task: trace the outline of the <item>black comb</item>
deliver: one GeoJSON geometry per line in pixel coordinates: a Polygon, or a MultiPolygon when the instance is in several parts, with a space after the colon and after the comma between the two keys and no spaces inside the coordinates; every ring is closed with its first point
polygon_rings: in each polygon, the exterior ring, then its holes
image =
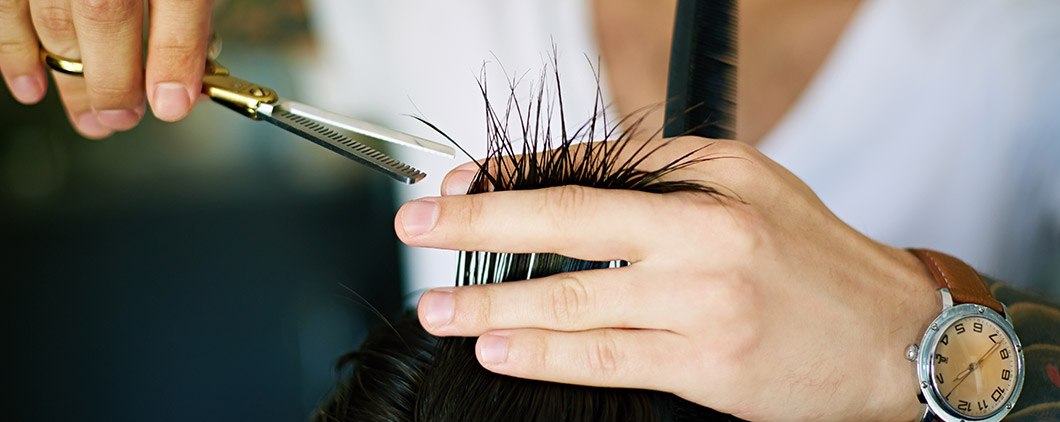
{"type": "MultiPolygon", "coordinates": [[[[664,137],[692,135],[716,139],[735,139],[736,112],[737,0],[678,0],[676,10],[669,69],[664,137]]],[[[678,422],[708,420],[739,420],[672,395],[659,395],[655,397],[660,414],[660,422],[678,422]]]]}
{"type": "Polygon", "coordinates": [[[736,72],[737,2],[733,0],[678,0],[677,5],[669,69],[667,100],[665,112],[667,123],[663,133],[664,137],[691,135],[717,139],[735,139],[736,109],[736,72]]]}

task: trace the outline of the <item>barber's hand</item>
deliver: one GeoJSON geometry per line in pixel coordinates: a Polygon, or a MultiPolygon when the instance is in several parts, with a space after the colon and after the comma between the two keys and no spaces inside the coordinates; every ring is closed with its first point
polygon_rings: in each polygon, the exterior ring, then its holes
{"type": "MultiPolygon", "coordinates": [[[[721,199],[698,193],[658,194],[570,187],[426,198],[404,204],[396,218],[396,231],[402,241],[412,246],[506,252],[551,252],[588,260],[627,259],[629,267],[566,273],[532,281],[431,290],[419,302],[419,319],[430,333],[442,336],[479,336],[476,353],[483,367],[501,374],[565,383],[660,390],[750,420],[915,420],[921,413],[913,364],[905,359],[906,345],[918,343],[925,327],[942,307],[929,272],[912,254],[870,240],[836,218],[798,178],[751,147],[735,141],[718,141],[704,153],[726,157],[698,164],[672,177],[705,181],[732,195],[721,199]]],[[[707,141],[685,137],[655,154],[643,168],[658,167],[707,141]]],[[[465,191],[473,168],[466,165],[447,175],[444,192],[465,191]]]]}
{"type": "Polygon", "coordinates": [[[54,54],[84,62],[84,78],[55,73],[55,81],[70,120],[81,134],[90,138],[100,138],[136,126],[145,113],[145,96],[157,118],[175,122],[188,114],[199,95],[210,28],[211,0],[151,0],[148,7],[143,0],[1,0],[0,5],[0,69],[11,93],[20,103],[31,104],[40,101],[46,92],[47,80],[39,56],[39,44],[54,54]],[[146,71],[142,57],[142,30],[145,14],[150,16],[146,71]]]}

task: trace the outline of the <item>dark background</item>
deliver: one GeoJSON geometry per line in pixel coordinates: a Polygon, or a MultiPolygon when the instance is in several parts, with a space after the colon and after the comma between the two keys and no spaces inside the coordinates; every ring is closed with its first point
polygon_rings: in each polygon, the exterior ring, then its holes
{"type": "MultiPolygon", "coordinates": [[[[0,301],[3,321],[2,369],[3,421],[303,421],[336,381],[332,368],[337,356],[357,345],[366,331],[382,321],[365,303],[372,304],[388,317],[400,312],[401,294],[397,244],[392,228],[394,182],[267,124],[250,120],[214,104],[200,104],[188,119],[171,125],[148,118],[137,128],[98,142],[81,138],[70,128],[53,89],[42,104],[23,107],[5,91],[0,95],[0,301]]],[[[275,88],[284,95],[297,98],[293,65],[308,46],[302,38],[276,48],[275,40],[257,39],[230,27],[221,61],[239,77],[275,88]]],[[[219,11],[218,26],[245,21],[224,16],[253,16],[298,29],[297,9],[266,9],[244,1],[243,11],[219,11]]],[[[224,6],[239,9],[239,1],[224,6]]]]}

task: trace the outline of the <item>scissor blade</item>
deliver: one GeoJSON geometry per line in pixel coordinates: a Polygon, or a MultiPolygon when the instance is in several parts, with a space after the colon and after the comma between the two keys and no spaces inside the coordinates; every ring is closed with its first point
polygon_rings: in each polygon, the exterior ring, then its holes
{"type": "Polygon", "coordinates": [[[423,179],[426,174],[383,153],[354,140],[326,126],[305,117],[296,115],[285,110],[274,109],[269,113],[257,113],[262,119],[276,125],[339,154],[370,167],[406,184],[413,184],[423,179]]]}
{"type": "Polygon", "coordinates": [[[304,117],[368,137],[419,150],[438,154],[450,158],[455,157],[455,150],[451,147],[380,126],[316,108],[308,105],[288,100],[282,100],[276,106],[295,115],[304,117]]]}

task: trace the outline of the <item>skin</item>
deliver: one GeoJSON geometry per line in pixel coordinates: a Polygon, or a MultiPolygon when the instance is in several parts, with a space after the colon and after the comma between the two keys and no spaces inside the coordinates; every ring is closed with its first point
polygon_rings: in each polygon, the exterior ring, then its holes
{"type": "Polygon", "coordinates": [[[607,76],[617,114],[623,116],[645,109],[651,110],[644,124],[646,135],[663,124],[664,115],[662,107],[655,107],[665,103],[670,46],[673,33],[674,12],[677,0],[593,0],[593,19],[598,46],[607,76]]]}
{"type": "Polygon", "coordinates": [[[209,33],[212,1],[153,0],[146,4],[141,0],[0,0],[0,70],[12,95],[23,104],[33,104],[42,100],[47,88],[45,70],[39,59],[39,45],[62,57],[83,61],[86,70],[83,78],[52,73],[70,121],[80,134],[89,138],[103,138],[115,132],[131,129],[141,121],[148,102],[157,118],[166,121],[179,121],[191,111],[200,90],[209,33]],[[145,15],[149,15],[146,66],[142,57],[142,37],[145,15]]]}
{"type": "MultiPolygon", "coordinates": [[[[709,181],[743,200],[721,199],[697,193],[659,194],[571,187],[425,198],[404,204],[395,220],[395,231],[404,243],[417,247],[514,252],[552,252],[587,260],[628,259],[630,267],[562,274],[529,282],[437,289],[425,293],[418,306],[420,320],[430,333],[442,336],[479,336],[476,352],[480,363],[489,370],[513,376],[568,383],[661,390],[749,420],[914,420],[920,411],[912,364],[903,357],[906,346],[916,342],[942,306],[930,273],[912,254],[870,240],[836,218],[799,179],[748,145],[737,141],[715,141],[704,153],[727,157],[692,167],[673,177],[709,181]],[[513,215],[519,215],[519,225],[511,224],[513,215]]],[[[685,137],[663,151],[646,169],[709,141],[685,137]]],[[[444,189],[453,193],[465,189],[472,166],[456,168],[444,181],[444,189]]]]}
{"type": "Polygon", "coordinates": [[[780,2],[773,0],[742,0],[740,4],[738,43],[740,47],[738,68],[737,131],[741,141],[756,145],[777,124],[797,101],[824,63],[859,5],[859,0],[792,0],[780,2]]]}
{"type": "MultiPolygon", "coordinates": [[[[423,295],[419,309],[421,320],[432,334],[478,336],[478,359],[487,369],[515,376],[590,385],[648,388],[672,392],[693,401],[752,420],[911,420],[919,415],[910,365],[901,352],[917,339],[940,306],[929,273],[911,254],[870,240],[836,219],[800,180],[743,142],[721,140],[707,151],[730,157],[696,166],[675,177],[711,181],[738,196],[742,202],[688,193],[662,195],[572,187],[427,198],[405,204],[396,216],[395,230],[404,243],[424,247],[515,252],[554,252],[583,259],[631,261],[630,267],[559,275],[533,282],[434,290],[423,295]],[[511,225],[511,215],[520,215],[520,225],[511,225]]],[[[199,92],[209,28],[211,1],[151,0],[146,66],[140,66],[144,3],[138,0],[0,0],[0,70],[14,98],[29,105],[43,98],[47,82],[38,58],[38,41],[51,52],[86,63],[85,78],[54,76],[71,121],[84,136],[98,138],[135,126],[143,116],[147,100],[160,120],[178,120],[187,114],[199,92]]],[[[767,14],[763,0],[741,2],[740,131],[752,143],[768,131],[796,99],[827,54],[853,8],[850,1],[802,0],[770,5],[779,9],[767,14]],[[769,40],[800,41],[801,54],[776,54],[793,48],[771,44],[769,40]]],[[[658,63],[631,52],[664,51],[660,24],[638,27],[638,22],[664,22],[663,14],[641,14],[628,8],[650,4],[624,1],[596,21],[607,65],[628,91],[616,91],[620,108],[627,111],[662,99],[659,66],[636,67],[638,63],[658,63]],[[647,31],[622,34],[622,27],[647,31]],[[625,50],[631,39],[644,41],[625,50]]],[[[464,192],[473,172],[466,165],[447,175],[442,192],[464,192]]],[[[689,137],[668,149],[671,158],[707,141],[689,137]]]]}
{"type": "MultiPolygon", "coordinates": [[[[567,383],[662,390],[748,420],[915,420],[922,414],[912,364],[903,357],[906,346],[917,342],[941,306],[933,278],[912,254],[868,239],[836,218],[799,179],[752,148],[797,100],[831,50],[859,3],[847,0],[806,0],[780,3],[750,0],[740,3],[740,141],[683,139],[654,159],[663,160],[713,141],[706,153],[730,157],[701,164],[674,178],[710,181],[742,200],[721,199],[689,193],[663,195],[573,187],[465,195],[474,167],[466,164],[452,171],[443,182],[443,196],[405,203],[395,219],[395,231],[404,243],[421,247],[512,252],[552,252],[588,260],[626,259],[630,267],[562,274],[530,282],[431,290],[422,296],[418,310],[422,325],[438,336],[479,336],[476,352],[480,363],[489,370],[513,376],[567,383]]],[[[663,101],[666,74],[643,58],[668,47],[670,26],[651,9],[671,0],[596,2],[598,36],[620,111],[626,112],[663,101]]]]}
{"type": "MultiPolygon", "coordinates": [[[[100,138],[134,127],[145,114],[145,97],[158,119],[176,122],[188,114],[198,97],[209,30],[212,1],[151,0],[147,65],[141,67],[141,37],[144,3],[137,0],[0,0],[0,70],[12,95],[22,103],[33,104],[43,99],[48,81],[38,58],[39,44],[62,57],[84,60],[88,71],[84,78],[53,74],[73,126],[85,137],[100,138]]],[[[738,129],[742,141],[754,144],[771,129],[793,103],[819,67],[859,2],[855,0],[796,0],[792,1],[744,0],[739,7],[741,53],[739,58],[738,129]]],[[[593,0],[594,24],[618,111],[624,114],[665,102],[666,76],[674,0],[593,0]]],[[[643,127],[658,127],[662,122],[661,108],[657,110],[643,127]]]]}
{"type": "MultiPolygon", "coordinates": [[[[742,142],[756,145],[796,102],[828,56],[860,2],[856,0],[743,0],[739,2],[738,67],[737,131],[742,142]]],[[[599,46],[616,108],[621,116],[665,103],[670,44],[673,28],[673,14],[677,0],[594,0],[594,22],[599,46]]],[[[663,124],[662,108],[656,108],[642,127],[655,129],[663,124]]]]}

